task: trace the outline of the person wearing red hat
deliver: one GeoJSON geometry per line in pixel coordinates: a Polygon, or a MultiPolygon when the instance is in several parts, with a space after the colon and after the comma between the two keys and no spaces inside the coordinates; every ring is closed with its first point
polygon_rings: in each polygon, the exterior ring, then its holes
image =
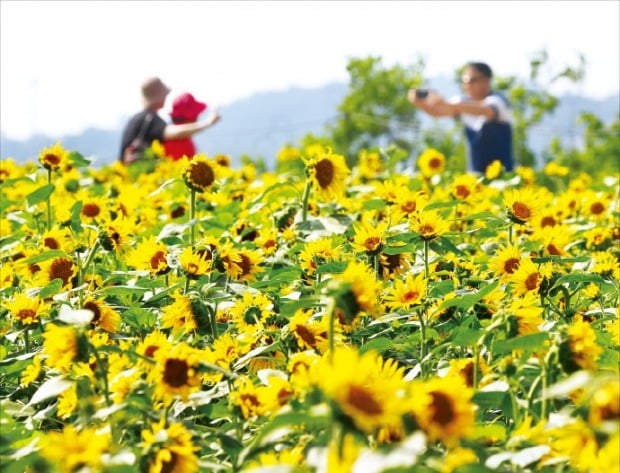
{"type": "Polygon", "coordinates": [[[211,114],[206,120],[181,123],[168,124],[158,115],[158,111],[164,106],[166,98],[171,90],[157,77],[151,77],[142,82],[142,95],[145,109],[131,117],[123,131],[119,159],[123,164],[128,164],[139,159],[144,148],[150,147],[155,140],[162,142],[169,140],[179,140],[188,138],[195,134],[212,126],[220,119],[219,113],[211,114]]]}
{"type": "MultiPolygon", "coordinates": [[[[188,93],[183,93],[176,98],[173,103],[170,115],[173,123],[178,124],[193,123],[197,121],[199,115],[208,108],[207,104],[196,100],[192,94],[188,93]]],[[[174,160],[178,160],[185,156],[191,159],[196,153],[196,148],[191,136],[183,138],[166,140],[162,143],[164,147],[166,157],[170,158],[174,160]]]]}

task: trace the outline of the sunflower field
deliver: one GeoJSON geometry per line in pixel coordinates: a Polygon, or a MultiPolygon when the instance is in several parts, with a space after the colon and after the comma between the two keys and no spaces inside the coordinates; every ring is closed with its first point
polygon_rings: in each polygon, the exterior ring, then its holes
{"type": "Polygon", "coordinates": [[[597,181],[551,162],[543,170],[521,167],[508,174],[495,162],[483,176],[447,171],[445,155],[427,148],[409,168],[399,170],[384,152],[364,150],[350,169],[344,157],[323,146],[284,147],[278,155],[277,172],[264,171],[250,162],[234,168],[228,155],[198,155],[178,161],[159,159],[125,167],[120,162],[94,169],[84,157],[57,144],[41,150],[38,163],[17,164],[11,159],[0,160],[0,470],[9,473],[37,472],[174,473],[391,473],[578,472],[611,473],[620,471],[619,175],[597,181]]]}

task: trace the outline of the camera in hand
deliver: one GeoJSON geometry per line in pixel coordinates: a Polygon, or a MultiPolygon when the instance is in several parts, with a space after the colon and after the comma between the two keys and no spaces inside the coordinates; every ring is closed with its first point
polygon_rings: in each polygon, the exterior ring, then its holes
{"type": "Polygon", "coordinates": [[[428,96],[429,92],[429,90],[427,89],[416,89],[415,94],[416,98],[420,99],[424,99],[428,96]]]}

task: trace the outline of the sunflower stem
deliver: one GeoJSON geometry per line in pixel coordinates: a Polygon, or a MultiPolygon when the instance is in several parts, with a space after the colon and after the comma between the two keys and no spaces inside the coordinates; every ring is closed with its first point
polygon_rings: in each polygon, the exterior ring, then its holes
{"type": "Polygon", "coordinates": [[[80,271],[80,286],[84,283],[86,272],[87,274],[88,267],[92,262],[100,244],[99,240],[96,239],[91,249],[85,262],[80,271]]]}
{"type": "Polygon", "coordinates": [[[479,346],[477,342],[474,346],[474,358],[473,379],[473,383],[474,391],[478,391],[479,379],[479,346]]]}
{"type": "MultiPolygon", "coordinates": [[[[51,230],[51,193],[47,198],[47,231],[51,230]]],[[[52,173],[51,167],[48,171],[47,175],[48,179],[47,178],[48,185],[51,184],[52,176],[51,177],[52,173]]]]}
{"type": "Polygon", "coordinates": [[[425,276],[427,280],[429,277],[428,257],[429,249],[429,244],[428,240],[424,239],[424,256],[425,272],[425,276]]]}
{"type": "Polygon", "coordinates": [[[508,228],[509,243],[512,244],[513,240],[513,224],[511,223],[508,228]]]}
{"type": "Polygon", "coordinates": [[[310,179],[307,179],[302,199],[302,222],[305,222],[307,220],[307,216],[308,204],[311,187],[311,183],[310,179]]]}
{"type": "Polygon", "coordinates": [[[27,327],[24,332],[24,333],[25,353],[29,353],[30,349],[29,330],[27,327]]]}
{"type": "Polygon", "coordinates": [[[423,379],[426,379],[426,371],[424,366],[424,362],[426,355],[427,348],[426,345],[426,328],[424,318],[424,311],[422,310],[419,314],[420,328],[421,332],[420,333],[420,371],[423,379]]]}
{"type": "Polygon", "coordinates": [[[331,308],[329,311],[329,328],[328,333],[329,355],[329,359],[331,364],[333,364],[334,356],[335,336],[334,338],[335,316],[335,301],[331,300],[331,308]]]}
{"type": "Polygon", "coordinates": [[[195,216],[196,196],[196,192],[194,189],[190,189],[190,243],[192,250],[194,249],[195,239],[195,221],[194,223],[195,216]]]}

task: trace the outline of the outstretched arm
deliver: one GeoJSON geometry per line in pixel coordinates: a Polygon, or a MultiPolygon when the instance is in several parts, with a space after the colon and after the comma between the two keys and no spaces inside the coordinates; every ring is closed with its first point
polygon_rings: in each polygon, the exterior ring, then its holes
{"type": "Polygon", "coordinates": [[[415,89],[411,89],[408,93],[408,99],[412,105],[417,107],[434,117],[455,117],[461,114],[481,115],[491,119],[495,118],[497,114],[495,109],[491,107],[482,101],[470,101],[455,103],[446,102],[439,94],[432,92],[424,99],[416,98],[415,89]]]}
{"type": "Polygon", "coordinates": [[[216,113],[211,115],[206,119],[201,121],[189,123],[177,124],[170,124],[165,126],[163,137],[164,139],[169,140],[180,139],[189,137],[201,131],[210,127],[219,121],[220,115],[216,113]]]}

